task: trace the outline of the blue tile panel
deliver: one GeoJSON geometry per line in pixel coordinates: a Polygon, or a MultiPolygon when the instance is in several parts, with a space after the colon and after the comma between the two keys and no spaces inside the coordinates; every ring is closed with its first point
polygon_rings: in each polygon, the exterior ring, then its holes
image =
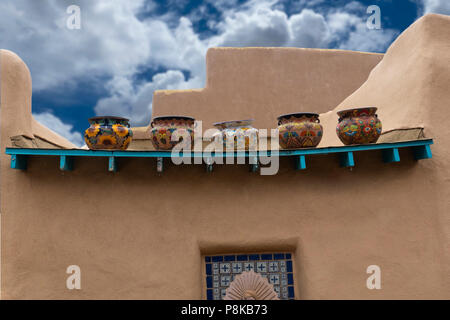
{"type": "Polygon", "coordinates": [[[207,263],[206,266],[206,275],[212,275],[212,265],[211,263],[207,263]]]}
{"type": "Polygon", "coordinates": [[[245,271],[253,270],[269,280],[268,281],[274,285],[274,288],[281,300],[295,299],[292,253],[283,253],[277,252],[275,253],[251,254],[225,255],[219,255],[205,256],[206,284],[206,296],[208,300],[221,300],[225,295],[226,289],[236,276],[245,271]]]}

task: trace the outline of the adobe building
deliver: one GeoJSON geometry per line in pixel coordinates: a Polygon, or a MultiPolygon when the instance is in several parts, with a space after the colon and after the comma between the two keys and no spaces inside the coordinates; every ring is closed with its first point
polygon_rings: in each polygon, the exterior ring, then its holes
{"type": "Polygon", "coordinates": [[[147,128],[134,128],[135,135],[127,157],[94,156],[76,147],[33,119],[31,100],[31,75],[25,63],[14,52],[0,50],[1,78],[1,190],[1,293],[3,299],[202,299],[221,298],[223,288],[235,273],[227,268],[263,268],[267,277],[277,276],[273,283],[282,299],[450,299],[450,89],[450,16],[428,15],[417,21],[394,42],[385,55],[350,51],[286,48],[211,48],[206,56],[207,82],[205,88],[193,90],[155,91],[152,115],[186,115],[202,121],[205,129],[217,121],[254,118],[256,128],[276,128],[278,115],[293,112],[318,112],[324,129],[324,136],[317,149],[331,151],[306,156],[306,170],[295,170],[295,156],[282,156],[277,175],[263,175],[249,171],[247,165],[214,165],[212,172],[206,172],[205,164],[175,165],[165,158],[163,173],[156,172],[157,157],[147,156],[153,152],[147,128]],[[337,111],[360,106],[376,106],[383,125],[383,134],[376,145],[387,149],[349,149],[344,152],[333,152],[344,146],[336,135],[337,111]],[[66,268],[75,264],[81,268],[81,289],[68,290],[66,268]],[[377,265],[381,272],[381,289],[369,289],[367,267],[377,265]],[[339,158],[352,151],[353,158],[340,167],[339,158]]]}

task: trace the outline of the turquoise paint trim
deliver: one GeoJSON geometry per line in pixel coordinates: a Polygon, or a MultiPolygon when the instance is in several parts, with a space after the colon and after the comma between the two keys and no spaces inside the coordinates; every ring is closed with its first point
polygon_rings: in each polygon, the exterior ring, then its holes
{"type": "Polygon", "coordinates": [[[26,170],[27,166],[27,157],[23,155],[12,155],[11,158],[11,168],[14,169],[26,170]]]}
{"type": "MultiPolygon", "coordinates": [[[[432,139],[427,139],[423,140],[418,140],[402,142],[332,147],[303,149],[295,150],[263,151],[258,151],[256,156],[274,156],[278,154],[280,156],[297,156],[296,169],[306,169],[305,155],[339,153],[342,165],[348,167],[354,166],[353,152],[372,150],[383,150],[383,157],[386,157],[387,162],[396,162],[400,161],[398,152],[398,148],[402,148],[409,147],[413,149],[415,159],[419,160],[424,159],[428,159],[432,157],[430,145],[434,143],[432,139]]],[[[157,158],[159,162],[164,158],[168,158],[172,156],[172,151],[118,151],[96,150],[62,149],[50,149],[6,148],[6,154],[11,155],[11,168],[25,170],[27,166],[27,156],[61,156],[60,165],[61,170],[72,170],[71,164],[76,156],[99,157],[109,157],[109,162],[108,171],[117,171],[116,157],[144,157],[157,158]]],[[[255,157],[255,151],[250,152],[214,153],[209,154],[205,153],[194,152],[187,154],[179,154],[179,157],[185,157],[204,158],[208,157],[219,158],[232,156],[237,157],[255,157]]],[[[251,164],[251,171],[255,171],[259,168],[258,164],[251,164]]],[[[207,167],[207,171],[212,171],[212,165],[207,167]]]]}
{"type": "Polygon", "coordinates": [[[393,148],[391,149],[386,149],[382,151],[383,156],[383,160],[385,163],[400,162],[400,157],[398,148],[393,148]]]}
{"type": "Polygon", "coordinates": [[[114,156],[110,156],[109,158],[108,165],[108,171],[113,172],[117,172],[117,162],[115,157],[114,156]]]}
{"type": "MultiPolygon", "coordinates": [[[[117,157],[160,157],[167,158],[172,156],[172,151],[115,151],[93,150],[63,149],[42,149],[6,148],[6,154],[13,155],[38,155],[59,156],[63,155],[70,156],[89,156],[94,157],[99,156],[108,157],[112,156],[117,157]]],[[[395,148],[424,146],[434,144],[432,139],[419,140],[403,142],[360,145],[334,147],[316,148],[293,150],[279,150],[278,153],[281,156],[309,155],[316,154],[343,153],[341,152],[390,149],[395,148]]],[[[240,156],[249,157],[250,152],[235,152],[228,155],[231,156],[240,156]]],[[[194,152],[188,155],[192,157],[205,157],[204,153],[194,152]]],[[[216,157],[220,157],[227,156],[227,153],[213,153],[209,156],[216,157]]],[[[273,152],[258,151],[258,156],[267,154],[272,155],[273,152]]]]}
{"type": "Polygon", "coordinates": [[[64,156],[60,156],[60,170],[65,171],[73,171],[73,164],[74,160],[72,156],[68,156],[62,155],[64,156]]]}
{"type": "Polygon", "coordinates": [[[428,159],[432,158],[432,155],[430,145],[425,145],[423,146],[414,147],[413,149],[414,157],[417,160],[428,159]]]}
{"type": "Polygon", "coordinates": [[[340,163],[341,167],[354,167],[355,165],[354,161],[353,152],[350,151],[350,152],[341,153],[340,156],[340,163]]]}
{"type": "Polygon", "coordinates": [[[306,163],[305,156],[303,155],[299,155],[301,156],[296,157],[296,170],[305,170],[306,168],[306,163]]]}

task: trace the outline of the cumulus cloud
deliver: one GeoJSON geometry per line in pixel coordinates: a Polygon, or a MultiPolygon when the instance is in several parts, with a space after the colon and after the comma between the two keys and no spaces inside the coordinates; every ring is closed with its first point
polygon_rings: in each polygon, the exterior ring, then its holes
{"type": "Polygon", "coordinates": [[[151,10],[155,7],[152,2],[141,0],[130,1],[50,0],[44,5],[34,0],[0,1],[0,46],[18,53],[31,69],[33,80],[33,90],[37,91],[82,81],[102,81],[109,92],[110,97],[99,100],[94,109],[98,113],[117,114],[128,116],[134,125],[144,124],[142,117],[150,118],[145,104],[151,106],[151,89],[183,88],[191,86],[203,87],[205,79],[205,57],[207,46],[192,29],[192,23],[186,18],[180,17],[176,28],[171,29],[166,21],[167,17],[139,20],[137,16],[141,10],[151,10]],[[135,88],[133,81],[136,73],[143,68],[165,68],[173,71],[154,77],[155,83],[149,82],[135,88]],[[81,30],[70,30],[65,26],[69,15],[66,11],[71,4],[77,4],[81,10],[81,30]],[[180,70],[188,71],[191,77],[185,80],[180,70]],[[106,103],[111,103],[111,109],[105,113],[106,103]],[[143,98],[149,99],[144,103],[143,98]]]}
{"type": "Polygon", "coordinates": [[[323,48],[327,46],[330,38],[330,28],[324,16],[309,9],[305,9],[299,14],[292,15],[289,19],[290,33],[291,34],[289,46],[313,48],[323,48]]]}
{"type": "Polygon", "coordinates": [[[210,41],[210,46],[282,46],[286,44],[289,39],[289,28],[287,15],[283,12],[276,9],[272,9],[273,2],[262,2],[252,1],[240,10],[233,9],[226,12],[224,21],[220,22],[217,26],[220,35],[213,37],[210,41]]]}
{"type": "Polygon", "coordinates": [[[99,100],[95,108],[96,113],[104,115],[111,114],[127,117],[133,120],[135,126],[147,125],[151,117],[151,112],[153,92],[160,89],[185,89],[201,87],[203,79],[199,77],[194,77],[186,80],[184,74],[178,70],[170,70],[163,73],[159,73],[153,76],[152,81],[144,83],[135,88],[129,78],[120,78],[116,77],[107,84],[110,89],[111,96],[99,100]]]}
{"type": "Polygon", "coordinates": [[[33,114],[34,118],[43,125],[64,137],[77,146],[81,146],[84,144],[84,140],[82,136],[79,132],[73,132],[73,126],[69,124],[64,123],[56,116],[49,112],[44,112],[37,114],[33,114]]]}
{"type": "Polygon", "coordinates": [[[339,11],[328,14],[327,19],[330,30],[331,36],[330,40],[336,42],[338,49],[374,52],[384,52],[397,34],[398,32],[392,29],[368,29],[366,23],[366,19],[351,13],[340,11],[339,11]]]}
{"type": "Polygon", "coordinates": [[[422,0],[423,7],[425,15],[427,13],[436,13],[450,15],[450,1],[448,0],[422,0]]]}
{"type": "Polygon", "coordinates": [[[157,20],[148,22],[148,26],[152,31],[152,36],[149,40],[151,51],[150,63],[156,67],[163,66],[169,70],[155,74],[150,81],[146,81],[136,86],[132,75],[118,75],[106,83],[110,96],[99,100],[94,109],[97,114],[112,114],[127,117],[131,120],[132,125],[137,126],[148,124],[151,117],[152,98],[154,90],[165,89],[181,89],[200,88],[204,86],[206,74],[205,57],[207,49],[207,44],[199,39],[198,35],[193,32],[191,20],[181,16],[178,26],[172,31],[165,22],[157,20]],[[190,78],[186,79],[181,69],[189,72],[190,78]]]}
{"type": "MultiPolygon", "coordinates": [[[[207,23],[213,30],[213,36],[202,38],[193,30],[192,19],[199,18],[192,15],[180,17],[171,12],[158,16],[152,15],[147,19],[143,13],[153,11],[157,6],[154,2],[146,0],[131,1],[49,0],[44,5],[37,0],[0,1],[0,46],[14,51],[20,55],[32,70],[34,91],[82,81],[100,81],[109,94],[105,97],[100,98],[94,108],[96,114],[109,114],[129,117],[133,126],[148,124],[151,114],[153,91],[159,89],[178,89],[201,88],[205,82],[205,56],[208,46],[285,46],[319,48],[336,48],[366,51],[384,51],[395,35],[395,30],[368,30],[365,25],[364,8],[358,1],[354,1],[339,9],[314,11],[314,6],[324,4],[323,0],[306,1],[302,0],[294,4],[295,10],[288,16],[283,10],[284,2],[275,0],[251,0],[242,4],[223,0],[219,1],[205,0],[222,13],[218,22],[211,16],[207,23]],[[70,30],[66,27],[67,7],[73,3],[81,7],[81,30],[70,30]],[[140,79],[136,81],[137,75],[143,69],[164,70],[153,75],[152,79],[140,79]]],[[[74,134],[70,125],[65,124],[51,113],[36,115],[47,125],[73,141],[82,138],[74,134]]],[[[429,8],[445,8],[444,1],[424,0],[429,8]]],[[[206,14],[205,5],[196,12],[206,14]]]]}
{"type": "Polygon", "coordinates": [[[321,13],[305,7],[298,13],[288,16],[277,8],[276,1],[251,1],[246,5],[237,9],[228,10],[225,15],[225,19],[217,25],[219,34],[209,40],[209,46],[286,46],[312,48],[322,48],[335,47],[348,50],[371,51],[384,52],[395,36],[397,31],[389,29],[369,30],[366,26],[366,18],[365,7],[357,1],[350,2],[341,9],[334,9],[326,13],[321,13]],[[362,11],[363,15],[359,15],[362,11]]]}
{"type": "Polygon", "coordinates": [[[16,1],[0,1],[0,46],[14,51],[19,54],[30,67],[33,77],[33,86],[35,90],[45,89],[60,84],[98,76],[111,75],[123,75],[132,74],[138,65],[146,63],[150,54],[150,47],[147,40],[150,34],[150,29],[135,17],[144,0],[130,1],[100,1],[80,0],[76,1],[64,0],[52,0],[42,3],[38,1],[16,0],[16,1]],[[71,30],[67,28],[66,23],[69,16],[66,11],[68,6],[75,3],[81,7],[81,30],[71,30]]]}

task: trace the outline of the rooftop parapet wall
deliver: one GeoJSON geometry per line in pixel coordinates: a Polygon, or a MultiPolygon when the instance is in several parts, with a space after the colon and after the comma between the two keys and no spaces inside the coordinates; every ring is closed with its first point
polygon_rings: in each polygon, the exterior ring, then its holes
{"type": "MultiPolygon", "coordinates": [[[[426,137],[450,136],[450,129],[447,116],[449,111],[450,97],[449,93],[450,83],[450,16],[431,14],[425,16],[418,20],[400,35],[387,51],[383,59],[371,72],[366,82],[333,110],[320,116],[324,127],[334,127],[338,119],[336,112],[356,106],[373,106],[378,107],[377,113],[383,124],[383,132],[398,129],[422,127],[426,137]]],[[[328,145],[341,144],[333,130],[324,130],[324,136],[322,142],[328,145]]]]}
{"type": "Polygon", "coordinates": [[[1,143],[2,149],[10,144],[10,137],[19,136],[23,136],[30,139],[39,138],[49,143],[55,147],[70,148],[75,148],[76,146],[35,120],[32,115],[31,96],[32,98],[32,81],[30,72],[27,66],[21,58],[11,51],[5,50],[0,50],[0,75],[1,99],[0,103],[1,113],[1,129],[2,139],[1,143]]]}
{"type": "Polygon", "coordinates": [[[189,90],[159,90],[154,92],[153,107],[153,117],[163,115],[188,115],[204,122],[204,128],[211,127],[213,122],[241,119],[255,119],[255,128],[275,128],[277,124],[276,117],[284,113],[299,112],[326,112],[332,109],[364,83],[370,72],[383,58],[382,54],[366,53],[334,50],[288,48],[210,48],[206,56],[207,71],[207,81],[205,89],[189,90]]]}

